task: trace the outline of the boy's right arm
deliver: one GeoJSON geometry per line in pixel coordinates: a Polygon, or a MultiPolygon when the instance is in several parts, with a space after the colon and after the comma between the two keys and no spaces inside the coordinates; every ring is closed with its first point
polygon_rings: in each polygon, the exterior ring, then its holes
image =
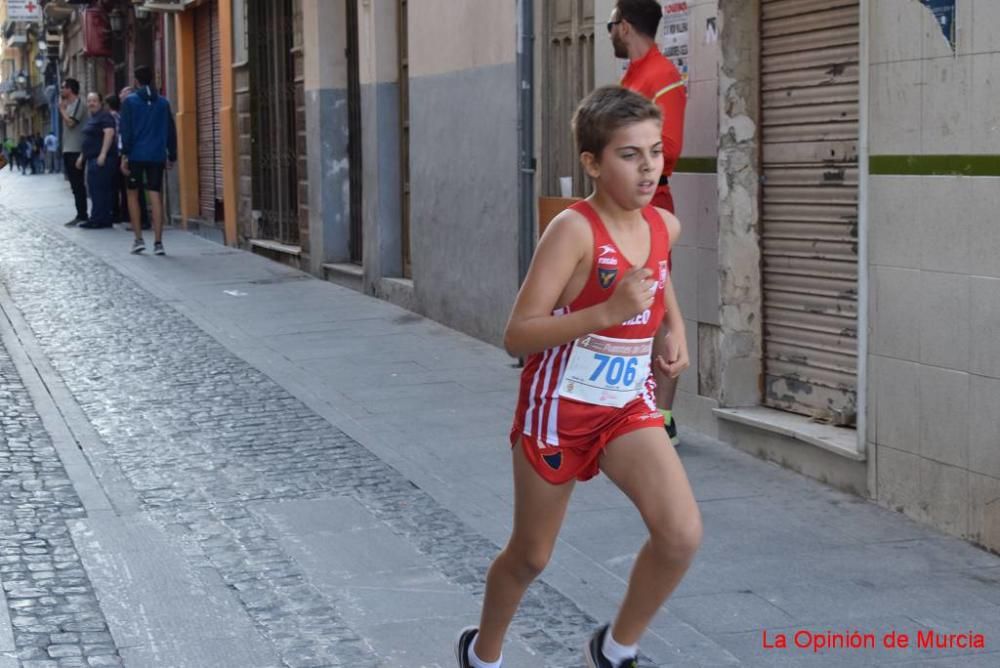
{"type": "Polygon", "coordinates": [[[605,302],[562,316],[554,316],[553,311],[577,267],[587,254],[591,240],[587,223],[575,212],[565,212],[553,219],[540,240],[527,275],[515,302],[505,331],[504,346],[512,356],[525,356],[567,343],[580,337],[625,321],[652,305],[656,283],[650,280],[651,274],[648,269],[630,271],[622,277],[610,299],[605,302]]]}

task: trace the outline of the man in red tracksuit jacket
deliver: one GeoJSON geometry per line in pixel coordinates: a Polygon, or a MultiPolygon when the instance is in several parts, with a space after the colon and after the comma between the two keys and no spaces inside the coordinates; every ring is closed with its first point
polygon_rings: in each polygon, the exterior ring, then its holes
{"type": "MultiPolygon", "coordinates": [[[[621,86],[639,93],[651,100],[660,108],[663,116],[662,131],[664,170],[652,204],[674,213],[674,204],[668,181],[682,150],[684,119],[687,95],[682,77],[672,62],[661,53],[656,43],[656,34],[663,11],[660,3],[655,0],[618,0],[607,25],[616,58],[629,58],[630,64],[621,82],[621,86]]],[[[676,392],[677,380],[657,374],[657,405],[664,417],[667,431],[674,446],[679,444],[676,425],[672,412],[672,404],[676,392]]],[[[660,343],[668,332],[663,330],[657,338],[660,343]]]]}

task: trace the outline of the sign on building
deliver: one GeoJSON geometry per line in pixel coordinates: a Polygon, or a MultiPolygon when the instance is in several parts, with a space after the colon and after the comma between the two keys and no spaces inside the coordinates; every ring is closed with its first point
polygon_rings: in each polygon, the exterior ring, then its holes
{"type": "Polygon", "coordinates": [[[688,1],[674,1],[663,3],[663,20],[661,20],[661,33],[659,41],[659,45],[663,54],[674,63],[682,77],[683,81],[687,82],[689,75],[689,12],[688,1]]]}
{"type": "Polygon", "coordinates": [[[42,22],[42,8],[39,0],[7,0],[7,9],[8,19],[12,21],[42,22]]]}

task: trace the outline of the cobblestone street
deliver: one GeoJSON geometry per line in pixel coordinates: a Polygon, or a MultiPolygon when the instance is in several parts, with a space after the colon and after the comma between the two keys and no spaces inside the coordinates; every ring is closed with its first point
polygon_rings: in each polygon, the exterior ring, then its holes
{"type": "Polygon", "coordinates": [[[85,511],[6,349],[0,349],[0,470],[3,474],[0,519],[0,574],[8,607],[0,613],[0,618],[10,616],[18,656],[26,667],[59,665],[119,666],[118,655],[89,579],[66,524],[84,517],[85,511]]]}
{"type": "MultiPolygon", "coordinates": [[[[506,438],[519,372],[503,352],[406,311],[254,256],[174,229],[166,232],[167,257],[128,255],[130,236],[121,230],[65,229],[72,208],[68,187],[58,176],[21,177],[7,171],[0,175],[0,540],[0,667],[53,668],[126,665],[130,668],[452,667],[452,636],[477,618],[485,571],[509,532],[512,493],[506,438]]],[[[696,563],[643,640],[644,666],[1000,666],[1000,558],[892,513],[689,432],[680,451],[704,515],[706,539],[696,563]],[[799,630],[983,633],[986,649],[777,650],[764,647],[761,634],[799,630]]],[[[594,627],[612,616],[645,530],[625,498],[603,478],[579,488],[551,566],[524,599],[505,648],[505,667],[574,668],[583,664],[580,648],[594,627]]]]}

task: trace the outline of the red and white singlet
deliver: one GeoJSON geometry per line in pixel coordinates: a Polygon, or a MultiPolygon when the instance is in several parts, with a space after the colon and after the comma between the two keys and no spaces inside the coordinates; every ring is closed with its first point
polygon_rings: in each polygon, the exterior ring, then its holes
{"type": "MultiPolygon", "coordinates": [[[[586,480],[598,474],[598,459],[607,443],[629,432],[646,427],[663,427],[663,420],[655,404],[655,383],[651,368],[652,343],[665,313],[663,292],[669,276],[668,261],[670,242],[664,221],[654,207],[648,206],[641,212],[650,230],[650,251],[645,265],[657,282],[655,298],[650,308],[624,323],[579,338],[572,342],[529,356],[522,372],[519,399],[510,436],[512,447],[520,438],[527,458],[542,477],[553,484],[560,484],[573,479],[586,480]]],[[[593,259],[590,274],[580,294],[568,305],[554,311],[554,315],[562,315],[599,304],[609,299],[619,281],[632,266],[619,250],[594,208],[585,200],[571,206],[589,221],[593,237],[593,259]]]]}

